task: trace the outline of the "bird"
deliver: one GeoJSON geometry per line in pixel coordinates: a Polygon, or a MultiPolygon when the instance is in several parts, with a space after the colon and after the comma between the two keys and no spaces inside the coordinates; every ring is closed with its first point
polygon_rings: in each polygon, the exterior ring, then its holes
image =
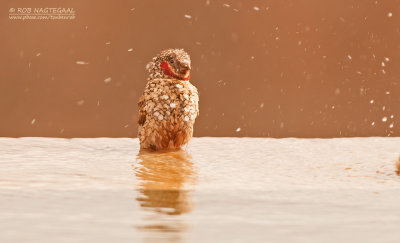
{"type": "Polygon", "coordinates": [[[162,51],[145,66],[149,73],[147,83],[138,103],[139,109],[138,122],[138,137],[140,141],[140,148],[154,151],[161,150],[179,150],[181,147],[189,142],[193,135],[193,127],[196,119],[199,115],[199,95],[196,87],[190,83],[191,60],[189,54],[183,49],[167,49],[162,51]]]}

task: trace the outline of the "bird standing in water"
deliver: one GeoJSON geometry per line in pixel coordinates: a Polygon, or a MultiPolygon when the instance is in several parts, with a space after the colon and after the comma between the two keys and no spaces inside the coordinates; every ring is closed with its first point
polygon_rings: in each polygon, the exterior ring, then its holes
{"type": "Polygon", "coordinates": [[[197,89],[189,82],[191,66],[190,56],[182,49],[167,49],[158,54],[146,67],[150,73],[146,87],[139,101],[138,134],[141,148],[155,150],[180,149],[182,145],[187,144],[193,135],[193,126],[196,118],[199,114],[198,101],[199,101],[197,89]]]}

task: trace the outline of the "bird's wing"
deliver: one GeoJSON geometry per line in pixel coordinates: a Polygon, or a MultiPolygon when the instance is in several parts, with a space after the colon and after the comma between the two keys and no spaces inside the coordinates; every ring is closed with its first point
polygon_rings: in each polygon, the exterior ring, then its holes
{"type": "Polygon", "coordinates": [[[145,102],[144,93],[140,98],[138,103],[139,109],[138,123],[139,125],[143,125],[145,123],[146,119],[145,102]]]}

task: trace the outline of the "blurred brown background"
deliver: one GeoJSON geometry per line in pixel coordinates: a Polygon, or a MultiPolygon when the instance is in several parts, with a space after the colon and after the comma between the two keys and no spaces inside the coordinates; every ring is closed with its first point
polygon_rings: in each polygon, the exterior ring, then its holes
{"type": "Polygon", "coordinates": [[[184,48],[191,54],[193,69],[191,76],[200,93],[200,115],[195,124],[195,136],[329,137],[352,136],[399,136],[400,74],[400,1],[339,0],[259,1],[216,1],[212,0],[192,1],[54,1],[1,1],[0,40],[1,59],[0,88],[0,136],[111,137],[136,137],[137,101],[146,83],[147,76],[145,64],[162,49],[174,47],[184,48]],[[53,7],[75,8],[76,20],[9,20],[9,8],[53,7]]]}

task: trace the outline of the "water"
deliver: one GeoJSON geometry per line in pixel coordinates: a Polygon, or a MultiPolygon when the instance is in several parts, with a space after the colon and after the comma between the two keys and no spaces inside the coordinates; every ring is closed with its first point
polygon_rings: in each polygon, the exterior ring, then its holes
{"type": "Polygon", "coordinates": [[[139,152],[138,140],[125,138],[68,139],[48,138],[0,138],[0,242],[244,242],[397,242],[400,236],[400,214],[398,209],[400,204],[400,177],[396,175],[394,163],[400,153],[400,138],[287,139],[243,138],[195,138],[185,151],[162,153],[139,152]]]}

